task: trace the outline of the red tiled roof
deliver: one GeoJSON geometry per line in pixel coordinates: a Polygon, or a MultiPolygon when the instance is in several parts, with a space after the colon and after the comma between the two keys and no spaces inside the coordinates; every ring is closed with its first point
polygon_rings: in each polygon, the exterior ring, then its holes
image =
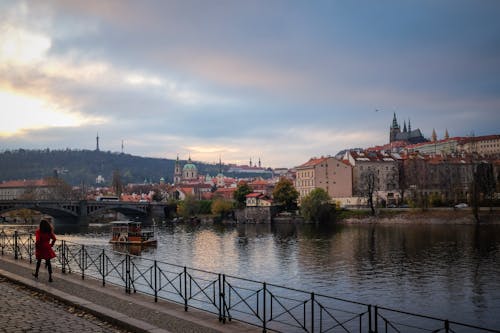
{"type": "Polygon", "coordinates": [[[500,139],[500,135],[488,135],[484,136],[466,137],[461,137],[460,139],[460,143],[462,144],[467,142],[476,141],[480,141],[491,140],[500,139]]]}
{"type": "Polygon", "coordinates": [[[259,192],[253,192],[248,194],[247,193],[246,198],[250,198],[263,196],[263,194],[259,192]]]}
{"type": "Polygon", "coordinates": [[[232,192],[236,191],[236,188],[219,188],[215,191],[218,192],[232,192]]]}
{"type": "Polygon", "coordinates": [[[203,192],[201,195],[202,199],[207,200],[209,200],[213,198],[213,193],[211,192],[203,192]]]}
{"type": "Polygon", "coordinates": [[[379,151],[373,151],[361,152],[351,151],[350,153],[353,159],[357,161],[385,161],[387,162],[394,161],[394,158],[389,154],[383,154],[379,151]],[[390,160],[385,160],[388,159],[390,160]]]}
{"type": "Polygon", "coordinates": [[[320,158],[312,158],[307,162],[297,167],[297,168],[301,168],[314,166],[319,164],[327,160],[329,158],[327,157],[322,157],[320,158]]]}
{"type": "Polygon", "coordinates": [[[439,140],[437,140],[434,142],[432,141],[419,143],[406,146],[406,148],[410,149],[414,149],[420,147],[427,146],[435,144],[438,144],[450,142],[456,142],[463,139],[463,137],[451,137],[451,138],[439,140]]]}
{"type": "Polygon", "coordinates": [[[259,179],[260,180],[256,180],[250,183],[250,185],[266,185],[269,183],[265,180],[259,179]]]}
{"type": "Polygon", "coordinates": [[[48,181],[44,179],[40,179],[36,180],[17,180],[5,181],[1,183],[0,184],[0,188],[13,188],[34,187],[43,187],[50,186],[48,181]]]}

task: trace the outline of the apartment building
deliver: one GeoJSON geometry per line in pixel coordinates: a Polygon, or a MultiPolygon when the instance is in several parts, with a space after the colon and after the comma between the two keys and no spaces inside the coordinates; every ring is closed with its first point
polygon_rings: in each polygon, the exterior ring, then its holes
{"type": "Polygon", "coordinates": [[[296,173],[295,186],[299,194],[299,201],[310,193],[314,188],[323,188],[332,198],[347,197],[352,197],[352,167],[347,163],[334,157],[329,157],[311,158],[308,162],[296,167],[296,173]]]}
{"type": "Polygon", "coordinates": [[[40,200],[47,199],[49,195],[52,191],[55,186],[50,184],[47,180],[43,179],[38,179],[36,180],[17,180],[5,181],[0,184],[0,200],[19,200],[24,199],[31,200],[36,199],[40,200]]]}
{"type": "Polygon", "coordinates": [[[500,155],[500,135],[490,135],[486,136],[482,136],[463,138],[458,142],[458,150],[462,152],[469,153],[476,153],[484,156],[491,155],[500,155]]]}
{"type": "Polygon", "coordinates": [[[347,151],[344,157],[344,161],[347,161],[352,167],[352,190],[354,195],[360,197],[364,195],[364,189],[365,185],[364,176],[368,173],[373,173],[375,182],[375,192],[378,200],[384,200],[389,203],[398,201],[399,194],[397,193],[399,180],[398,167],[400,156],[397,154],[390,154],[382,152],[372,151],[361,152],[353,151],[347,151]]]}

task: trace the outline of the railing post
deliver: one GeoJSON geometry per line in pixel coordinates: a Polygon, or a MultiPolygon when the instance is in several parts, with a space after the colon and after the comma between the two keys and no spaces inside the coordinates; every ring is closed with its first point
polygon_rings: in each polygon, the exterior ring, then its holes
{"type": "Polygon", "coordinates": [[[218,307],[219,313],[218,312],[219,317],[219,322],[222,322],[222,315],[223,301],[223,297],[224,297],[221,285],[221,275],[219,272],[218,277],[218,282],[219,300],[219,309],[218,307]]]}
{"type": "Polygon", "coordinates": [[[62,269],[62,273],[65,274],[66,272],[66,265],[65,242],[63,239],[61,242],[61,257],[62,269]]]}
{"type": "Polygon", "coordinates": [[[14,259],[17,260],[18,258],[18,231],[16,231],[18,230],[14,231],[14,259]]]}
{"type": "Polygon", "coordinates": [[[131,292],[131,276],[130,272],[131,266],[130,260],[131,262],[130,256],[131,255],[127,254],[126,255],[125,261],[126,265],[125,279],[126,283],[126,292],[130,294],[131,292]]]}
{"type": "Polygon", "coordinates": [[[450,329],[449,328],[449,321],[447,320],[445,320],[445,332],[448,333],[449,333],[450,329]]]}
{"type": "Polygon", "coordinates": [[[154,260],[154,288],[155,302],[159,301],[158,300],[157,280],[158,271],[157,270],[157,262],[158,261],[154,260]]]}
{"type": "Polygon", "coordinates": [[[102,285],[105,286],[105,253],[104,249],[102,249],[101,258],[101,267],[102,281],[102,285]]]}
{"type": "Polygon", "coordinates": [[[187,286],[187,268],[188,267],[184,266],[184,309],[187,313],[188,309],[188,303],[187,286]]]}
{"type": "Polygon", "coordinates": [[[376,304],[375,307],[374,312],[375,312],[374,316],[374,320],[375,324],[374,322],[375,327],[373,328],[375,328],[374,332],[377,333],[378,333],[378,307],[376,304]]]}
{"type": "Polygon", "coordinates": [[[81,271],[81,275],[82,281],[85,277],[85,272],[86,262],[85,245],[82,244],[81,248],[80,263],[81,271]]]}
{"type": "Polygon", "coordinates": [[[311,333],[315,332],[314,331],[314,322],[315,320],[314,315],[314,311],[315,295],[313,291],[311,294],[311,333]]]}
{"type": "MultiPolygon", "coordinates": [[[[224,273],[222,276],[222,288],[223,306],[222,310],[223,318],[223,322],[225,325],[226,319],[226,311],[227,295],[225,291],[226,287],[226,277],[224,273]]],[[[230,298],[230,295],[229,296],[230,298]]]]}
{"type": "Polygon", "coordinates": [[[31,232],[29,235],[28,244],[29,260],[30,264],[32,263],[33,251],[33,238],[31,232]]]}
{"type": "Polygon", "coordinates": [[[264,333],[267,331],[266,314],[266,310],[267,286],[266,282],[263,282],[263,316],[262,314],[263,331],[264,333]]]}
{"type": "Polygon", "coordinates": [[[368,305],[368,332],[372,333],[373,332],[372,327],[372,320],[371,305],[368,305]]]}

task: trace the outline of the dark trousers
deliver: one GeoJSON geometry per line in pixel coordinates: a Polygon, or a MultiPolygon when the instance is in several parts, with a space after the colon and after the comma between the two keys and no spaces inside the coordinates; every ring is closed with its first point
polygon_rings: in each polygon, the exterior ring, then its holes
{"type": "MultiPolygon", "coordinates": [[[[50,259],[45,259],[47,269],[48,269],[49,276],[53,275],[52,274],[52,268],[50,259]]],[[[38,276],[38,274],[42,259],[37,259],[36,266],[35,275],[38,276]]]]}

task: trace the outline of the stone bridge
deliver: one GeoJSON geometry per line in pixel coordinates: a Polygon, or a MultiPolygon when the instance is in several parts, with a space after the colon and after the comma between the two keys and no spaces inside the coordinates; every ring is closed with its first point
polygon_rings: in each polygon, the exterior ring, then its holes
{"type": "Polygon", "coordinates": [[[64,201],[60,200],[56,201],[48,200],[10,200],[6,201],[0,201],[0,214],[24,208],[34,210],[53,217],[55,221],[65,224],[88,224],[88,217],[97,216],[107,211],[116,211],[130,217],[139,217],[146,222],[150,222],[153,215],[157,216],[161,218],[165,216],[165,204],[157,203],[146,203],[115,201],[102,201],[72,200],[64,201]]]}

